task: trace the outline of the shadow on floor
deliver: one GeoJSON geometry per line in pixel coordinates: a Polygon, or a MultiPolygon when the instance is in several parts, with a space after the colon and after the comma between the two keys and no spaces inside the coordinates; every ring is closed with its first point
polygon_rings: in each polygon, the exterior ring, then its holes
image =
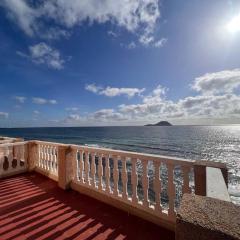
{"type": "Polygon", "coordinates": [[[98,239],[132,239],[136,240],[141,239],[151,240],[156,239],[160,239],[167,240],[174,239],[174,233],[136,217],[84,195],[71,190],[65,191],[57,187],[55,182],[37,173],[28,173],[5,179],[0,181],[0,240],[29,239],[35,240],[38,239],[47,239],[51,240],[56,239],[83,239],[87,240],[98,239]]]}

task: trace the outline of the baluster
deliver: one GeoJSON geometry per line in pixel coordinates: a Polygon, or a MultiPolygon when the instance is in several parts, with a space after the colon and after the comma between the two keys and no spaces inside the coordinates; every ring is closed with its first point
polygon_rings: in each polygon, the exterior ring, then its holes
{"type": "Polygon", "coordinates": [[[56,155],[57,151],[57,149],[54,145],[53,150],[53,170],[56,174],[57,170],[57,159],[56,155]]]}
{"type": "Polygon", "coordinates": [[[127,172],[126,163],[127,159],[126,158],[122,158],[122,177],[123,191],[122,196],[124,200],[127,200],[128,199],[127,186],[127,172]]]}
{"type": "Polygon", "coordinates": [[[109,195],[111,193],[110,182],[110,171],[109,162],[110,156],[108,156],[110,155],[106,156],[105,160],[106,164],[105,168],[106,180],[106,191],[109,195]]]}
{"type": "Polygon", "coordinates": [[[58,148],[56,145],[55,149],[55,153],[54,155],[55,161],[55,168],[57,173],[58,171],[58,148]]]}
{"type": "Polygon", "coordinates": [[[102,178],[103,174],[103,170],[102,161],[103,155],[101,155],[103,154],[99,155],[98,162],[98,172],[99,182],[98,189],[102,191],[103,189],[102,178]]]}
{"type": "Polygon", "coordinates": [[[90,185],[89,180],[89,154],[90,153],[86,152],[85,157],[85,182],[89,185],[90,185]]]}
{"type": "Polygon", "coordinates": [[[83,156],[84,152],[80,150],[79,152],[80,160],[79,158],[78,169],[78,178],[81,183],[84,183],[83,169],[84,167],[83,156]]]}
{"type": "Polygon", "coordinates": [[[50,152],[50,147],[51,146],[47,145],[47,168],[49,172],[51,170],[50,163],[51,162],[50,159],[51,161],[50,155],[51,157],[50,152]]]}
{"type": "Polygon", "coordinates": [[[70,182],[73,180],[74,181],[78,180],[78,173],[77,160],[78,162],[77,157],[77,149],[75,148],[71,148],[71,152],[68,153],[67,160],[71,161],[67,165],[67,169],[66,167],[67,173],[67,181],[70,182]]]}
{"type": "Polygon", "coordinates": [[[138,203],[137,188],[138,178],[136,169],[136,165],[137,159],[135,158],[133,158],[131,159],[132,165],[131,179],[132,185],[132,200],[133,204],[137,204],[138,203]]]}
{"type": "Polygon", "coordinates": [[[46,148],[47,164],[47,170],[50,170],[50,158],[49,149],[49,145],[47,145],[46,148]]]}
{"type": "MultiPolygon", "coordinates": [[[[16,159],[18,163],[18,160],[16,156],[17,154],[17,146],[13,146],[13,159],[16,159]]],[[[17,164],[16,167],[17,169],[17,164]]]]}
{"type": "MultiPolygon", "coordinates": [[[[9,168],[8,166],[8,169],[3,168],[7,166],[4,166],[5,161],[5,157],[9,158],[8,157],[8,151],[9,153],[8,148],[9,147],[5,147],[1,150],[3,151],[2,164],[2,171],[8,170],[9,168]]],[[[9,161],[8,162],[9,164],[9,161]]]]}
{"type": "Polygon", "coordinates": [[[41,167],[41,146],[39,143],[37,146],[37,160],[38,158],[37,163],[38,167],[41,167]]]}
{"type": "Polygon", "coordinates": [[[50,144],[48,147],[48,156],[49,170],[50,171],[52,172],[53,167],[52,166],[52,147],[50,144]]]}
{"type": "Polygon", "coordinates": [[[39,143],[37,146],[37,163],[38,167],[41,167],[41,146],[39,143]]]}
{"type": "Polygon", "coordinates": [[[46,170],[50,169],[48,167],[49,160],[48,162],[48,145],[46,145],[45,148],[45,158],[46,162],[45,160],[45,166],[46,170]]]}
{"type": "Polygon", "coordinates": [[[148,193],[149,183],[148,170],[147,165],[148,167],[148,161],[144,160],[142,161],[143,167],[143,184],[142,182],[143,186],[144,196],[143,204],[145,207],[149,207],[148,193]]]}
{"type": "Polygon", "coordinates": [[[95,179],[96,169],[95,158],[96,154],[95,153],[91,153],[91,173],[92,177],[91,182],[91,186],[95,188],[96,187],[96,183],[95,179]]]}
{"type": "Polygon", "coordinates": [[[55,147],[53,146],[51,146],[51,167],[53,172],[55,172],[55,157],[54,159],[55,147]]]}
{"type": "Polygon", "coordinates": [[[190,167],[188,166],[182,166],[183,174],[183,187],[182,192],[185,193],[191,193],[191,189],[189,185],[189,177],[190,167]]]}
{"type": "Polygon", "coordinates": [[[20,162],[23,161],[24,161],[24,145],[19,145],[19,159],[17,159],[17,164],[16,168],[20,167],[20,162]]]}
{"type": "Polygon", "coordinates": [[[160,171],[160,163],[159,161],[157,162],[154,161],[155,173],[154,184],[155,200],[155,211],[158,213],[162,213],[161,200],[160,193],[161,195],[161,188],[160,171]]]}
{"type": "Polygon", "coordinates": [[[16,169],[14,170],[18,169],[18,168],[20,164],[18,164],[20,160],[20,158],[17,158],[16,155],[17,149],[21,146],[12,146],[12,159],[13,157],[11,164],[11,168],[16,169]]]}
{"type": "Polygon", "coordinates": [[[117,156],[113,156],[114,167],[113,170],[114,188],[114,191],[113,192],[114,196],[118,196],[119,195],[118,186],[119,175],[118,168],[118,158],[117,156]]]}
{"type": "Polygon", "coordinates": [[[8,157],[9,169],[13,169],[12,165],[13,159],[13,148],[14,147],[10,146],[8,148],[8,157]]]}
{"type": "Polygon", "coordinates": [[[52,170],[55,174],[56,168],[56,166],[55,161],[56,163],[55,156],[55,146],[52,146],[52,155],[51,153],[52,157],[51,155],[52,163],[52,170]]]}
{"type": "Polygon", "coordinates": [[[173,176],[174,165],[170,164],[167,164],[168,172],[168,193],[169,203],[169,207],[168,214],[171,219],[173,219],[175,215],[174,207],[175,193],[175,188],[173,176]]]}
{"type": "Polygon", "coordinates": [[[26,167],[28,161],[27,160],[29,156],[28,155],[29,151],[28,150],[28,145],[26,144],[23,146],[24,150],[24,157],[23,162],[24,160],[23,166],[26,167]]]}
{"type": "Polygon", "coordinates": [[[47,170],[47,147],[48,146],[44,145],[44,169],[47,170]]]}
{"type": "Polygon", "coordinates": [[[45,145],[43,145],[43,150],[44,162],[43,160],[44,164],[43,167],[46,171],[47,169],[47,146],[45,145]]]}
{"type": "Polygon", "coordinates": [[[41,168],[44,168],[44,146],[42,145],[40,145],[40,150],[41,158],[40,162],[41,164],[41,168]]]}
{"type": "Polygon", "coordinates": [[[43,167],[46,171],[47,168],[46,167],[46,161],[47,157],[46,152],[46,145],[43,145],[43,156],[44,156],[43,160],[44,158],[43,163],[43,167]]]}

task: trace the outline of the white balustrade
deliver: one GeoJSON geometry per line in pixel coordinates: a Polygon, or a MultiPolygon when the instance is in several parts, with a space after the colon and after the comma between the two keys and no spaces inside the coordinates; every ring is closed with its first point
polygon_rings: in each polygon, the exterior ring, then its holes
{"type": "Polygon", "coordinates": [[[51,174],[54,176],[58,177],[58,161],[57,152],[58,146],[59,144],[40,142],[40,141],[35,143],[37,143],[37,154],[38,158],[36,162],[36,168],[40,170],[40,172],[43,172],[51,174]]]}
{"type": "Polygon", "coordinates": [[[174,158],[168,158],[161,156],[120,151],[108,149],[94,148],[75,145],[71,147],[78,152],[73,160],[76,161],[77,170],[76,171],[73,182],[82,186],[118,200],[169,221],[174,222],[176,213],[176,194],[182,194],[191,191],[189,184],[189,176],[190,172],[193,167],[193,161],[185,160],[174,158]],[[176,168],[178,168],[183,179],[181,188],[182,192],[176,193],[176,187],[174,181],[174,172],[176,168]],[[163,198],[168,204],[162,204],[163,198]],[[150,179],[152,187],[150,189],[150,179]],[[139,186],[142,191],[138,190],[139,186]]]}
{"type": "MultiPolygon", "coordinates": [[[[29,157],[35,157],[35,170],[57,181],[61,173],[58,168],[59,164],[58,153],[59,146],[66,148],[65,157],[66,171],[66,177],[69,181],[81,186],[97,192],[102,195],[117,200],[163,219],[174,222],[179,201],[183,193],[191,193],[190,182],[190,178],[194,163],[193,161],[154,155],[129,152],[83,146],[71,145],[68,151],[69,145],[64,145],[53,143],[39,141],[35,141],[35,153],[29,157]],[[176,174],[179,179],[176,181],[176,174]]],[[[13,173],[27,169],[28,149],[27,141],[22,143],[13,143],[0,145],[0,177],[7,173],[13,173]]]]}
{"type": "Polygon", "coordinates": [[[27,144],[24,142],[21,142],[17,143],[9,143],[1,144],[0,147],[0,177],[5,177],[24,172],[27,170],[27,163],[28,153],[27,144]]]}

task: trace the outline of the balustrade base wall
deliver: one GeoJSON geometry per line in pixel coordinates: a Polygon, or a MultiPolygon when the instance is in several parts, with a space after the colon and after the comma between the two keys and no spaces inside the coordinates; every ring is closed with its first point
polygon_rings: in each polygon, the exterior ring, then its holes
{"type": "Polygon", "coordinates": [[[84,186],[82,186],[75,182],[72,182],[70,186],[72,187],[70,188],[82,194],[84,194],[100,201],[117,208],[122,210],[130,214],[137,216],[167,229],[173,231],[175,230],[175,223],[173,222],[168,221],[167,219],[163,219],[153,215],[143,210],[133,206],[120,201],[109,196],[109,197],[98,192],[92,189],[89,189],[84,186]]]}

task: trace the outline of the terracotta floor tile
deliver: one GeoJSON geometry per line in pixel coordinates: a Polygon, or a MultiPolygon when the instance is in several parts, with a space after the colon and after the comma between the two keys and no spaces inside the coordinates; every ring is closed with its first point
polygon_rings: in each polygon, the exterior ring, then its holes
{"type": "Polygon", "coordinates": [[[0,180],[0,240],[41,240],[69,239],[100,240],[105,239],[109,240],[114,239],[120,240],[125,239],[134,239],[132,240],[144,239],[148,240],[157,239],[163,240],[174,239],[174,233],[136,217],[84,195],[71,190],[67,191],[58,188],[57,183],[37,173],[28,173],[5,179],[0,180]]]}

